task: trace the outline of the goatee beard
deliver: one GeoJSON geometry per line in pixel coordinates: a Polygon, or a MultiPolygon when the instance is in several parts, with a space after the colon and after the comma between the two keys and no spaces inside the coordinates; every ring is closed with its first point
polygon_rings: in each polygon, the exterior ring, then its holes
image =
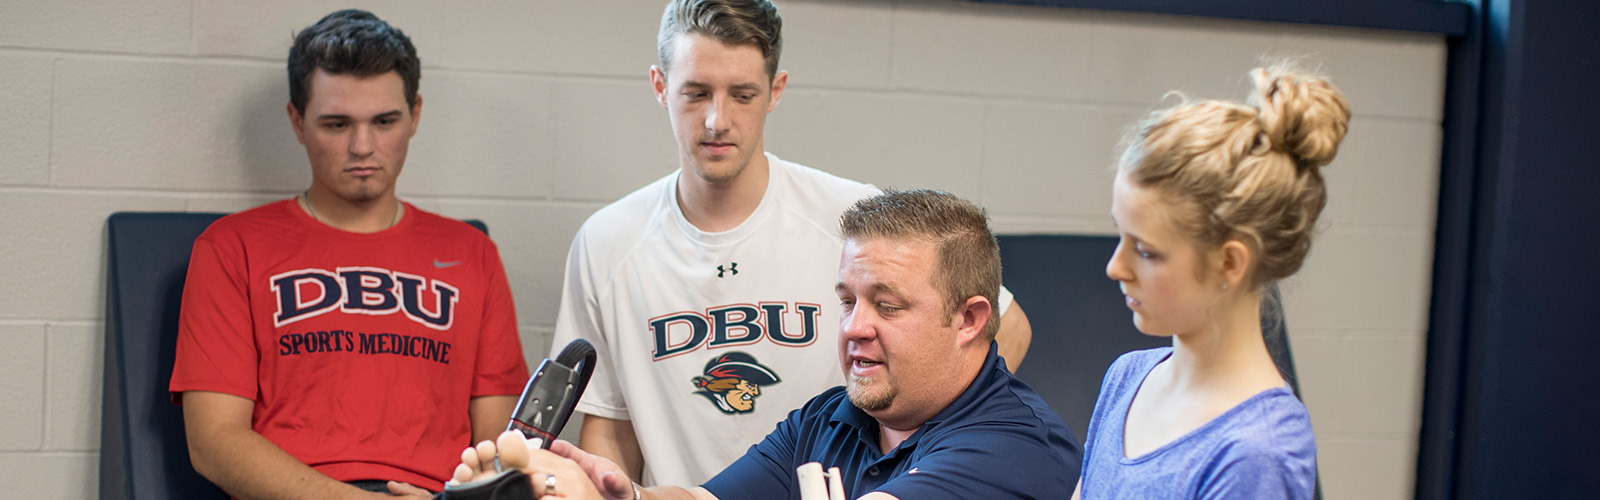
{"type": "Polygon", "coordinates": [[[856,377],[850,377],[846,385],[847,395],[853,405],[865,411],[878,411],[886,409],[891,405],[898,391],[894,386],[883,387],[881,391],[873,391],[874,382],[870,380],[856,377]]]}

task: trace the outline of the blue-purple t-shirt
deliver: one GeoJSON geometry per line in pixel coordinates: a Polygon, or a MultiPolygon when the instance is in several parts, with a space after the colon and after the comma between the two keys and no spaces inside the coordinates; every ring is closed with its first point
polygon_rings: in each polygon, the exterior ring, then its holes
{"type": "Polygon", "coordinates": [[[1219,498],[1312,499],[1316,480],[1315,443],[1307,409],[1287,387],[1273,388],[1255,395],[1193,431],[1140,457],[1126,457],[1123,437],[1127,412],[1141,383],[1154,367],[1170,355],[1170,347],[1124,353],[1106,373],[1089,426],[1081,484],[1083,499],[1125,498],[1148,499],[1171,498],[1219,498]]]}

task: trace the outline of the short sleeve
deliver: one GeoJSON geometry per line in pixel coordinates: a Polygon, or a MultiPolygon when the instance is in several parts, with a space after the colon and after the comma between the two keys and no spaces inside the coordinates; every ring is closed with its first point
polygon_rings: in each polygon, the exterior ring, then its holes
{"type": "Polygon", "coordinates": [[[1046,445],[1047,441],[1031,434],[1039,432],[1037,428],[1020,425],[992,424],[961,429],[934,443],[925,456],[918,458],[912,470],[889,481],[876,490],[904,499],[937,498],[1063,498],[1070,495],[1076,481],[1078,463],[1046,445]]]}
{"type": "Polygon", "coordinates": [[[795,487],[794,468],[798,465],[793,458],[798,453],[799,437],[809,408],[826,399],[831,393],[826,392],[804,407],[791,411],[786,419],[778,423],[774,431],[770,433],[759,443],[750,447],[744,455],[702,485],[720,500],[761,500],[793,497],[791,489],[795,487]]]}
{"type": "Polygon", "coordinates": [[[528,377],[526,362],[523,357],[516,319],[515,306],[497,247],[486,238],[483,252],[484,270],[485,301],[478,344],[477,363],[474,369],[471,393],[472,397],[519,394],[528,377]]]}
{"type": "Polygon", "coordinates": [[[254,337],[252,309],[248,292],[248,277],[243,260],[243,253],[237,240],[229,241],[209,231],[195,241],[183,289],[173,373],[169,387],[174,402],[181,405],[181,393],[188,391],[213,391],[254,400],[258,394],[257,377],[259,353],[254,337]]]}
{"type": "Polygon", "coordinates": [[[585,238],[588,231],[580,229],[569,250],[555,329],[552,338],[551,354],[557,353],[575,339],[583,339],[592,344],[597,352],[597,362],[586,389],[576,409],[585,413],[616,420],[628,420],[630,415],[623,397],[616,368],[616,355],[608,340],[597,292],[597,280],[592,271],[585,238]]]}
{"type": "Polygon", "coordinates": [[[1300,478],[1305,476],[1304,472],[1296,470],[1291,461],[1282,455],[1269,450],[1257,450],[1245,452],[1233,452],[1223,457],[1205,483],[1201,485],[1200,499],[1240,499],[1247,498],[1310,499],[1312,494],[1302,487],[1300,478]]]}

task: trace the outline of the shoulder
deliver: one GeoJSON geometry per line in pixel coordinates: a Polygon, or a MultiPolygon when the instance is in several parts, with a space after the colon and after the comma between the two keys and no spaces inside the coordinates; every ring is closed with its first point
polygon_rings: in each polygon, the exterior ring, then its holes
{"type": "Polygon", "coordinates": [[[1314,453],[1315,444],[1308,411],[1300,400],[1287,389],[1279,387],[1263,392],[1247,400],[1223,416],[1226,421],[1223,427],[1228,445],[1222,452],[1246,455],[1260,453],[1279,453],[1291,455],[1314,453]]]}
{"type": "MultiPolygon", "coordinates": [[[[780,193],[781,201],[800,212],[832,214],[828,218],[833,219],[860,199],[878,194],[882,191],[875,186],[841,177],[813,168],[784,160],[768,153],[772,174],[785,176],[786,192],[780,193]]],[[[831,219],[829,223],[837,223],[831,219]]]]}
{"type": "Polygon", "coordinates": [[[998,369],[1001,379],[994,382],[983,397],[978,398],[940,424],[936,431],[927,435],[939,446],[995,446],[1004,442],[1004,448],[1016,457],[1031,456],[1048,463],[1067,463],[1071,467],[1076,467],[1081,456],[1081,445],[1067,424],[1039,395],[1023,382],[998,369]]]}
{"type": "Polygon", "coordinates": [[[262,205],[224,216],[210,224],[197,240],[215,244],[243,244],[242,240],[251,236],[269,234],[282,234],[298,225],[292,210],[298,209],[293,197],[262,205]]]}
{"type": "Polygon", "coordinates": [[[629,248],[634,243],[642,239],[648,228],[658,223],[672,209],[667,203],[675,200],[672,195],[676,171],[666,175],[601,208],[591,215],[580,228],[574,240],[574,251],[584,247],[586,253],[615,251],[620,248],[629,248]]]}
{"type": "Polygon", "coordinates": [[[408,203],[406,207],[415,218],[414,223],[417,230],[426,232],[431,236],[449,239],[457,239],[469,242],[494,245],[485,232],[461,220],[443,216],[418,208],[408,203]]]}
{"type": "Polygon", "coordinates": [[[1128,352],[1118,357],[1107,370],[1105,380],[1107,386],[1124,383],[1131,380],[1136,384],[1158,364],[1169,356],[1171,352],[1171,347],[1160,347],[1151,349],[1128,352]]]}
{"type": "Polygon", "coordinates": [[[1274,389],[1253,397],[1223,417],[1228,421],[1219,431],[1217,438],[1221,445],[1217,447],[1204,474],[1207,488],[1235,489],[1241,485],[1278,485],[1291,491],[1302,491],[1314,487],[1315,469],[1315,440],[1305,408],[1287,389],[1274,389]]]}

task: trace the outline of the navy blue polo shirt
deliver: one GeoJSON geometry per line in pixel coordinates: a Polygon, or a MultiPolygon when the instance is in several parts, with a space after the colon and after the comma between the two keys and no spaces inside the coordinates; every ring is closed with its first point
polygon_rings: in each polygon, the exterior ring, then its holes
{"type": "Polygon", "coordinates": [[[976,379],[960,396],[889,453],[881,453],[878,445],[879,427],[875,419],[850,403],[843,387],[831,388],[788,415],[762,442],[752,447],[745,455],[702,486],[722,500],[800,499],[795,467],[813,461],[842,470],[845,495],[853,499],[873,491],[883,491],[904,500],[932,498],[1068,498],[1080,473],[1082,448],[1066,424],[1032,389],[1009,374],[993,344],[976,379]]]}

